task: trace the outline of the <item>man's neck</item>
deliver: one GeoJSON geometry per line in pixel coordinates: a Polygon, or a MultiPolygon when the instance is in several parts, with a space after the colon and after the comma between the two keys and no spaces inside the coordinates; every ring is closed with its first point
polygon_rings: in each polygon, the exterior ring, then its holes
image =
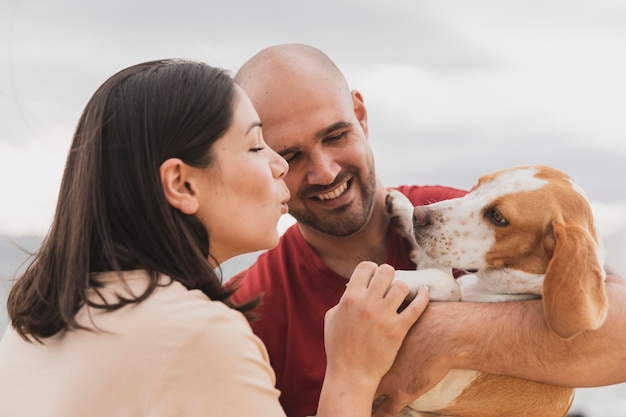
{"type": "Polygon", "coordinates": [[[355,267],[362,261],[368,260],[380,264],[385,261],[386,255],[389,220],[385,207],[386,190],[379,186],[370,217],[365,225],[357,232],[349,236],[337,237],[321,233],[309,227],[297,224],[304,238],[326,265],[332,270],[349,279],[355,267]]]}

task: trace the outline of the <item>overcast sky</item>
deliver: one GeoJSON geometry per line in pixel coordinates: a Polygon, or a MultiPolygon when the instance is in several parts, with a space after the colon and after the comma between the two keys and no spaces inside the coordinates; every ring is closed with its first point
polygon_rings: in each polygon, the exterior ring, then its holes
{"type": "Polygon", "coordinates": [[[362,92],[369,111],[370,141],[376,155],[378,171],[386,185],[415,184],[440,184],[470,188],[481,174],[517,164],[546,163],[568,172],[585,188],[590,198],[621,225],[626,223],[626,4],[623,0],[466,1],[372,0],[261,1],[117,0],[1,0],[0,5],[0,234],[46,233],[52,217],[65,158],[77,120],[89,97],[106,78],[124,67],[147,60],[173,57],[197,59],[236,71],[245,60],[262,48],[276,43],[295,42],[308,43],[325,51],[346,74],[349,84],[362,92]]]}

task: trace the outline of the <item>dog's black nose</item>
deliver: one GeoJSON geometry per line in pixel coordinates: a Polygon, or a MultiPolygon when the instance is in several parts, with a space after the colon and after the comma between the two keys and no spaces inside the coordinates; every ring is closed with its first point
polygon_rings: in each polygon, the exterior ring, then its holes
{"type": "Polygon", "coordinates": [[[430,211],[427,207],[423,206],[418,206],[414,208],[413,215],[413,222],[414,228],[423,227],[429,225],[431,222],[431,218],[430,211]]]}

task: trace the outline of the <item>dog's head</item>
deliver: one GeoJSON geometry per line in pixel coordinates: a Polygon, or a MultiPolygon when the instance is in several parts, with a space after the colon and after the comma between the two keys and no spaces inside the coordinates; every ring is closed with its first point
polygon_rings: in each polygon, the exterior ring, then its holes
{"type": "Polygon", "coordinates": [[[608,308],[604,286],[604,250],[597,234],[592,211],[584,191],[574,183],[570,177],[558,170],[544,166],[521,166],[484,175],[473,190],[464,197],[414,208],[414,231],[417,242],[428,255],[443,265],[478,273],[488,281],[483,283],[494,292],[507,293],[530,293],[542,294],[546,320],[551,329],[561,337],[570,338],[584,330],[597,328],[603,323],[608,308]]]}

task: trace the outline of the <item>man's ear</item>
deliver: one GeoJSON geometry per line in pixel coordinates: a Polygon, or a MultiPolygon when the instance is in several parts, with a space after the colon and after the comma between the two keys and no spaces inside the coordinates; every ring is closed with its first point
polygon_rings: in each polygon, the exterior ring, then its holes
{"type": "Polygon", "coordinates": [[[366,139],[368,136],[367,111],[364,102],[363,98],[361,94],[358,90],[352,90],[351,94],[352,96],[353,106],[354,112],[365,134],[366,139]]]}
{"type": "Polygon", "coordinates": [[[183,213],[189,215],[195,214],[199,206],[194,184],[190,180],[192,177],[191,173],[193,168],[184,163],[183,161],[177,158],[170,158],[161,164],[160,169],[160,175],[164,193],[169,204],[183,213]]]}

